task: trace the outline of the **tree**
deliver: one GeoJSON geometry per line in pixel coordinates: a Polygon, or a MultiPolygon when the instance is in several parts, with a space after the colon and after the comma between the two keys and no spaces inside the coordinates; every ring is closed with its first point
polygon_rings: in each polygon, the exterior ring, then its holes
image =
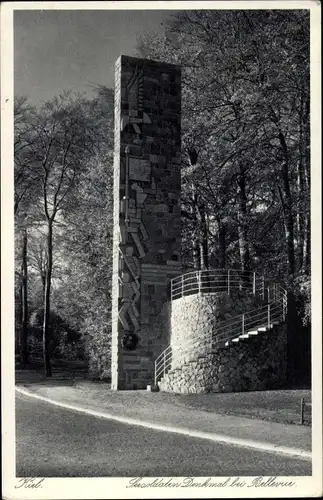
{"type": "Polygon", "coordinates": [[[46,265],[44,295],[43,338],[43,353],[46,376],[51,376],[49,319],[50,309],[52,276],[53,268],[53,241],[54,225],[64,213],[68,210],[73,191],[81,180],[82,172],[91,155],[96,139],[92,124],[88,122],[87,116],[88,102],[77,96],[72,98],[69,94],[63,94],[49,102],[46,102],[34,116],[33,123],[33,140],[29,143],[27,157],[31,167],[35,184],[41,188],[41,202],[43,223],[46,228],[46,265]]]}
{"type": "Polygon", "coordinates": [[[64,254],[68,255],[69,277],[62,284],[60,290],[64,293],[59,298],[60,304],[65,310],[66,315],[81,318],[79,328],[83,335],[90,375],[100,378],[105,378],[109,375],[111,336],[111,296],[112,254],[113,194],[113,91],[100,86],[96,91],[96,96],[92,102],[92,120],[96,124],[98,131],[96,148],[84,174],[84,182],[80,183],[75,194],[77,200],[65,218],[66,228],[64,248],[64,254]],[[78,297],[68,301],[65,296],[73,297],[73,283],[78,283],[78,297]]]}
{"type": "MultiPolygon", "coordinates": [[[[28,235],[28,247],[19,244],[16,248],[20,253],[16,261],[19,271],[20,285],[24,283],[21,269],[26,269],[27,263],[33,287],[25,286],[31,295],[28,301],[31,308],[31,322],[25,316],[24,329],[27,338],[27,326],[34,332],[34,319],[37,312],[37,322],[42,317],[43,327],[43,354],[46,375],[51,376],[50,352],[53,345],[53,317],[61,317],[69,328],[82,334],[88,351],[90,366],[101,375],[107,371],[108,359],[104,369],[97,363],[102,353],[110,349],[110,301],[109,284],[112,271],[111,252],[113,136],[113,92],[104,87],[97,87],[95,99],[89,100],[69,94],[64,94],[46,103],[39,110],[29,109],[25,99],[17,99],[15,168],[16,223],[17,239],[21,231],[21,243],[25,242],[23,235],[28,235]],[[39,303],[39,291],[43,288],[43,307],[39,303]]],[[[17,312],[17,320],[23,311],[22,305],[17,312]]]]}
{"type": "Polygon", "coordinates": [[[104,87],[98,87],[94,98],[89,104],[87,111],[88,122],[96,131],[91,158],[87,162],[79,182],[73,191],[70,201],[69,210],[64,212],[60,219],[60,237],[57,260],[60,264],[59,277],[56,288],[53,292],[53,307],[61,317],[82,335],[90,375],[97,378],[105,378],[109,376],[111,335],[111,298],[110,294],[112,269],[113,155],[113,91],[104,87]]]}
{"type": "Polygon", "coordinates": [[[16,328],[19,324],[18,344],[20,355],[20,364],[22,368],[26,368],[28,360],[28,349],[27,345],[28,339],[28,278],[27,249],[27,229],[23,228],[19,235],[20,237],[20,242],[18,239],[18,247],[20,254],[20,263],[19,270],[16,270],[15,275],[15,279],[18,288],[18,292],[16,295],[16,308],[19,312],[16,315],[16,328]]]}
{"type": "Polygon", "coordinates": [[[19,342],[21,367],[25,368],[28,361],[28,349],[27,345],[28,329],[28,261],[27,257],[28,237],[28,229],[30,221],[33,216],[33,206],[37,199],[39,191],[35,185],[35,180],[28,155],[29,148],[33,142],[33,129],[32,124],[34,113],[34,108],[29,105],[26,98],[22,97],[15,99],[14,106],[14,204],[15,226],[16,232],[18,239],[16,247],[20,253],[19,257],[16,261],[20,267],[16,272],[15,276],[19,284],[18,305],[20,312],[18,315],[20,327],[19,342]]]}
{"type": "MultiPolygon", "coordinates": [[[[306,255],[308,268],[308,246],[305,242],[309,220],[305,222],[309,209],[308,197],[309,193],[309,129],[308,108],[309,98],[309,14],[303,11],[203,11],[178,12],[166,23],[165,32],[159,35],[147,33],[139,42],[138,50],[141,55],[182,65],[182,124],[184,149],[198,151],[198,159],[189,177],[194,177],[195,189],[187,179],[187,160],[183,166],[183,217],[191,217],[197,200],[191,193],[196,192],[206,213],[209,257],[213,254],[212,241],[216,246],[217,262],[238,263],[242,271],[257,267],[266,270],[272,269],[292,282],[306,255]],[[295,242],[296,238],[299,258],[295,258],[295,242]]],[[[206,225],[200,224],[199,239],[203,241],[206,225]]],[[[195,234],[187,237],[187,241],[195,241],[195,234]]],[[[182,219],[189,231],[192,226],[182,219]]]]}

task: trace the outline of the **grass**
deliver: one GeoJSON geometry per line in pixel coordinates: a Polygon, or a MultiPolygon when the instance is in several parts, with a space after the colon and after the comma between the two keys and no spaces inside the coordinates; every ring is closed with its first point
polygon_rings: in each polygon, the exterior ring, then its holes
{"type": "MultiPolygon", "coordinates": [[[[86,367],[82,361],[72,361],[52,360],[53,375],[52,379],[46,379],[43,372],[42,359],[36,359],[24,370],[19,369],[19,364],[16,365],[16,383],[31,384],[38,384],[50,386],[60,385],[75,386],[76,390],[83,393],[89,397],[93,397],[97,400],[107,400],[113,404],[130,405],[134,407],[153,403],[157,405],[170,404],[178,409],[182,408],[212,412],[224,415],[231,415],[289,424],[299,424],[301,412],[301,397],[307,403],[311,403],[311,389],[291,389],[230,393],[186,394],[152,393],[145,391],[111,391],[109,382],[96,382],[87,380],[86,367]]],[[[304,425],[311,425],[311,406],[306,405],[304,413],[304,425]]]]}
{"type": "MultiPolygon", "coordinates": [[[[153,393],[144,390],[138,391],[111,391],[108,384],[95,384],[88,381],[76,383],[76,386],[86,398],[91,396],[97,400],[108,401],[112,405],[119,405],[127,407],[139,408],[151,405],[153,403],[158,407],[165,405],[171,405],[175,412],[181,408],[211,412],[223,415],[230,415],[288,424],[300,424],[301,406],[301,397],[309,404],[311,401],[311,390],[306,389],[259,391],[250,392],[228,393],[189,394],[153,393]]],[[[304,425],[311,425],[311,406],[306,406],[304,414],[304,425]]]]}
{"type": "Polygon", "coordinates": [[[83,380],[87,378],[87,365],[82,361],[71,361],[56,359],[51,359],[52,373],[52,379],[46,379],[44,371],[44,367],[42,358],[31,358],[26,368],[23,370],[17,358],[15,365],[15,375],[16,383],[27,383],[42,382],[46,383],[53,382],[51,383],[60,382],[72,384],[74,380],[83,380]]]}
{"type": "MultiPolygon", "coordinates": [[[[176,404],[182,406],[214,412],[227,415],[243,416],[245,417],[282,423],[296,424],[300,424],[301,406],[301,398],[304,398],[306,403],[311,403],[311,390],[307,389],[297,389],[293,390],[278,390],[231,393],[220,393],[179,395],[176,404]]],[[[311,406],[306,405],[304,413],[304,425],[311,425],[311,406]]]]}

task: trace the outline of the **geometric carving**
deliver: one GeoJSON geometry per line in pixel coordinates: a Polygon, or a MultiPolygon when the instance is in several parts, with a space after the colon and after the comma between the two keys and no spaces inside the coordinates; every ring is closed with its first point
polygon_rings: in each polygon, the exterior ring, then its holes
{"type": "Polygon", "coordinates": [[[144,193],[144,189],[139,185],[137,183],[133,183],[132,185],[131,183],[131,189],[135,191],[136,193],[136,199],[137,207],[143,207],[145,201],[147,197],[147,195],[148,194],[144,193]]]}
{"type": "Polygon", "coordinates": [[[142,118],[132,117],[130,117],[126,115],[123,116],[121,120],[121,130],[122,132],[129,123],[133,126],[135,132],[141,134],[141,130],[138,124],[151,124],[151,120],[148,115],[144,112],[142,118]]]}
{"type": "Polygon", "coordinates": [[[175,266],[167,264],[175,253],[180,250],[180,215],[177,209],[170,217],[169,200],[173,197],[177,202],[180,198],[180,166],[171,161],[180,153],[180,72],[174,65],[121,56],[116,69],[115,158],[115,171],[114,194],[115,198],[114,221],[115,226],[114,239],[113,309],[117,313],[112,320],[112,389],[144,388],[151,380],[152,361],[160,341],[164,342],[167,329],[158,319],[154,321],[157,303],[159,308],[167,299],[167,287],[175,266]],[[127,343],[124,338],[137,338],[138,342],[131,353],[127,354],[127,343]],[[151,279],[159,285],[158,292],[148,293],[147,286],[151,279]],[[148,351],[148,365],[139,370],[140,360],[148,351]],[[146,269],[152,266],[151,277],[146,269]],[[161,78],[162,73],[167,76],[167,80],[161,78]],[[175,121],[177,125],[171,130],[175,121]]]}
{"type": "MultiPolygon", "coordinates": [[[[120,215],[125,216],[124,223],[120,218],[120,232],[121,246],[120,250],[122,263],[119,267],[121,284],[123,287],[119,315],[123,327],[129,331],[130,325],[136,330],[140,328],[137,319],[139,315],[140,287],[139,288],[140,270],[139,259],[143,259],[146,254],[144,243],[148,240],[149,236],[142,220],[142,212],[148,194],[156,195],[156,182],[152,174],[151,160],[160,165],[165,157],[158,155],[150,155],[150,160],[146,160],[139,155],[131,155],[131,147],[135,144],[141,144],[142,125],[152,124],[152,121],[143,108],[144,82],[144,73],[143,66],[136,65],[125,87],[125,96],[128,109],[122,112],[120,128],[122,134],[129,125],[128,133],[132,131],[133,138],[126,148],[126,163],[124,183],[125,195],[120,204],[120,215]],[[131,285],[135,287],[133,291],[131,285]]],[[[153,82],[158,84],[158,79],[153,82]]],[[[149,132],[145,134],[150,137],[149,132]]],[[[147,81],[152,81],[150,77],[147,81]]],[[[166,122],[166,126],[171,125],[166,122]]]]}
{"type": "MultiPolygon", "coordinates": [[[[126,86],[125,98],[127,102],[128,110],[124,112],[120,122],[120,132],[124,132],[127,126],[134,132],[132,142],[128,145],[126,153],[126,163],[124,183],[125,195],[120,204],[120,215],[124,215],[124,222],[120,219],[120,225],[121,245],[120,249],[122,265],[126,270],[119,273],[122,291],[119,317],[124,329],[128,331],[132,327],[136,332],[140,326],[138,320],[139,316],[140,290],[140,268],[139,259],[145,258],[146,252],[143,244],[149,237],[142,219],[142,210],[148,195],[143,185],[148,184],[148,189],[155,185],[151,177],[151,163],[140,156],[130,155],[133,144],[141,144],[142,124],[152,124],[151,118],[143,111],[143,94],[144,76],[143,67],[136,66],[126,86]]],[[[121,271],[121,265],[118,270],[121,271]]]]}
{"type": "Polygon", "coordinates": [[[132,234],[132,238],[136,246],[139,256],[139,258],[143,258],[144,257],[146,253],[141,243],[137,234],[133,233],[132,234]]]}
{"type": "Polygon", "coordinates": [[[122,273],[121,271],[121,279],[122,283],[128,283],[130,279],[129,273],[123,271],[122,273]]]}
{"type": "Polygon", "coordinates": [[[137,319],[135,313],[134,315],[133,311],[131,306],[128,310],[128,313],[130,318],[135,331],[138,331],[140,327],[139,328],[139,323],[137,319]]]}
{"type": "Polygon", "coordinates": [[[142,236],[142,240],[145,241],[149,239],[149,237],[145,227],[142,221],[141,221],[139,225],[139,229],[140,231],[142,236]]]}
{"type": "Polygon", "coordinates": [[[120,309],[119,310],[119,319],[121,323],[123,328],[125,331],[129,331],[130,329],[130,327],[128,323],[125,315],[130,305],[128,302],[123,302],[123,303],[120,309]]]}

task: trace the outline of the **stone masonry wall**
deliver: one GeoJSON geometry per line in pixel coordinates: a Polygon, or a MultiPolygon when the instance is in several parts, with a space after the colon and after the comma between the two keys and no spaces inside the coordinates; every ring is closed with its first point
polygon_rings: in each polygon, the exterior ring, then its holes
{"type": "Polygon", "coordinates": [[[212,335],[216,338],[217,324],[221,321],[226,321],[238,315],[244,310],[260,307],[261,303],[259,299],[237,290],[232,292],[230,296],[225,292],[213,294],[192,295],[176,299],[172,302],[171,311],[171,335],[170,344],[176,346],[176,345],[187,346],[186,348],[194,357],[197,351],[201,353],[210,348],[212,335]],[[201,339],[197,342],[193,343],[187,342],[191,339],[197,339],[201,339]],[[202,339],[206,339],[204,345],[202,339]]]}
{"type": "Polygon", "coordinates": [[[180,132],[181,108],[181,78],[180,69],[173,65],[129,57],[121,56],[116,63],[115,102],[114,208],[112,312],[112,389],[140,389],[153,382],[155,359],[169,342],[169,314],[167,310],[169,283],[172,277],[181,274],[180,252],[181,245],[180,184],[181,141],[180,132]],[[133,350],[129,350],[121,344],[123,338],[140,340],[133,350]]]}
{"type": "Polygon", "coordinates": [[[255,336],[224,346],[223,342],[211,342],[211,336],[216,339],[217,327],[220,321],[228,320],[247,310],[253,309],[261,306],[261,300],[237,291],[229,297],[226,293],[218,294],[193,295],[177,299],[172,302],[171,317],[171,334],[170,343],[173,347],[173,360],[170,370],[161,382],[160,387],[162,391],[187,393],[210,392],[229,392],[273,388],[282,385],[286,378],[286,365],[287,337],[285,325],[276,326],[268,332],[260,332],[255,336]],[[180,349],[180,358],[176,358],[176,349],[180,349]]]}
{"type": "Polygon", "coordinates": [[[261,333],[257,336],[215,350],[211,353],[200,356],[188,362],[180,369],[173,369],[160,384],[160,390],[167,392],[188,393],[217,392],[234,392],[256,390],[275,389],[283,386],[286,380],[286,363],[287,339],[286,328],[283,324],[274,328],[267,333],[261,333]]]}

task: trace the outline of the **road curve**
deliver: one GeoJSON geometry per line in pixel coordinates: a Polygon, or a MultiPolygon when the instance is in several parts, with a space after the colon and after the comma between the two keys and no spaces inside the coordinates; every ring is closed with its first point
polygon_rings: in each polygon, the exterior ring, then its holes
{"type": "Polygon", "coordinates": [[[16,397],[16,477],[137,477],[156,476],[160,477],[195,476],[298,476],[311,474],[311,463],[296,458],[272,454],[175,434],[124,424],[111,420],[97,418],[54,406],[50,404],[18,393],[16,397]]]}

